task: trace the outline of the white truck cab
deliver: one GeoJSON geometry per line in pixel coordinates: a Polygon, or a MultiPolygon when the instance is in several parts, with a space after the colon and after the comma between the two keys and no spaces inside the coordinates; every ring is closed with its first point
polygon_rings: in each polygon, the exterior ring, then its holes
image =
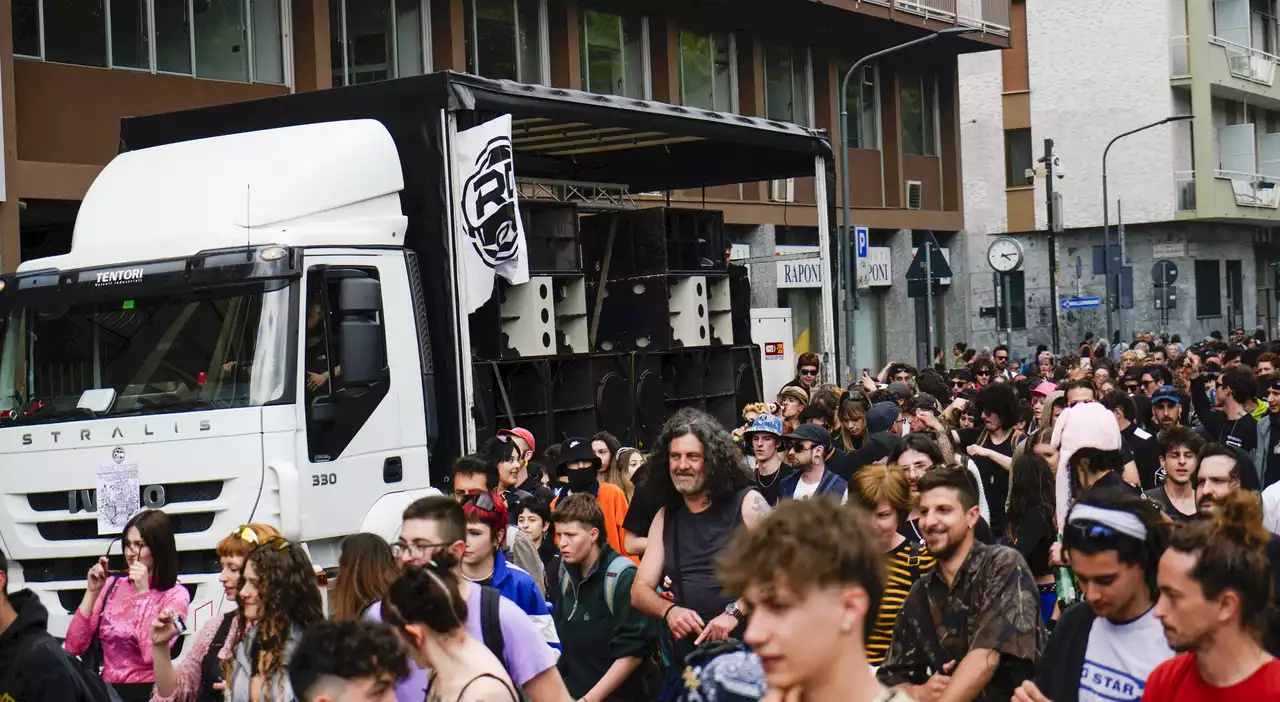
{"type": "Polygon", "coordinates": [[[173,520],[184,583],[194,588],[189,628],[222,606],[214,545],[240,525],[255,520],[278,525],[287,538],[308,542],[318,564],[336,563],[336,539],[369,529],[392,537],[404,506],[427,489],[427,435],[418,333],[409,285],[415,256],[402,246],[407,222],[397,196],[403,185],[396,148],[380,123],[369,120],[243,133],[122,153],[104,169],[85,197],[69,254],[23,263],[0,291],[7,317],[0,360],[0,396],[6,398],[0,428],[5,513],[0,528],[6,554],[22,566],[13,587],[31,587],[47,599],[55,632],[64,630],[89,568],[108,549],[119,557],[119,546],[99,538],[92,491],[100,465],[122,459],[137,464],[144,506],[164,509],[173,520]],[[115,397],[99,411],[78,408],[83,394],[97,388],[110,388],[115,397]]]}

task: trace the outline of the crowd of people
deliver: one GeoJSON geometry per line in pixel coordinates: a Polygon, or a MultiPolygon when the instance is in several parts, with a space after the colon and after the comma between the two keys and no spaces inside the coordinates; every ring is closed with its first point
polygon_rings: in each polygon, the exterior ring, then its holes
{"type": "Polygon", "coordinates": [[[45,630],[48,614],[30,591],[10,591],[0,562],[0,700],[358,701],[707,702],[1154,701],[1280,699],[1280,620],[1273,617],[1280,577],[1280,436],[1270,425],[1280,411],[1279,347],[1236,331],[1228,341],[1214,337],[1188,346],[1142,333],[1128,344],[1086,341],[1075,354],[1058,358],[1044,348],[1018,363],[1004,345],[979,353],[960,344],[925,369],[895,362],[845,388],[823,384],[819,357],[801,354],[795,377],[768,403],[748,404],[734,429],[693,408],[676,411],[647,450],[627,447],[605,432],[542,448],[525,428],[506,429],[448,468],[450,493],[417,500],[405,509],[396,540],[360,533],[344,540],[336,580],[316,572],[305,549],[266,524],[244,524],[217,545],[221,583],[235,608],[189,633],[180,662],[172,661],[190,601],[177,581],[177,553],[170,519],[160,510],[140,511],[123,531],[124,571],[102,559],[87,573],[85,593],[61,646],[45,630]]]}

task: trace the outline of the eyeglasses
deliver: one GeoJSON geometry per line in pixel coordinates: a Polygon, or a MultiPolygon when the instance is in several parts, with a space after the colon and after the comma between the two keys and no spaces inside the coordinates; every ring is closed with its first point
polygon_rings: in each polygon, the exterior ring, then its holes
{"type": "Polygon", "coordinates": [[[402,540],[395,543],[391,546],[393,554],[397,559],[405,555],[413,559],[424,559],[429,557],[436,549],[446,548],[452,544],[446,543],[425,543],[417,542],[410,544],[402,540]]]}
{"type": "Polygon", "coordinates": [[[956,387],[963,388],[967,383],[967,381],[959,380],[954,380],[950,383],[952,387],[956,387]]]}
{"type": "Polygon", "coordinates": [[[991,375],[991,372],[987,371],[980,371],[975,373],[975,376],[980,377],[986,377],[991,375]]]}
{"type": "Polygon", "coordinates": [[[819,373],[817,369],[811,369],[803,368],[799,370],[799,374],[805,376],[815,376],[819,373]]]}
{"type": "Polygon", "coordinates": [[[260,541],[257,533],[247,525],[243,525],[236,530],[232,532],[231,536],[255,545],[259,545],[260,541]]]}
{"type": "Polygon", "coordinates": [[[1005,356],[995,356],[994,359],[998,361],[1004,360],[1008,360],[1009,357],[1007,355],[1005,356]]]}
{"type": "Polygon", "coordinates": [[[133,552],[139,554],[149,545],[144,541],[127,541],[122,543],[122,548],[125,553],[133,552]]]}

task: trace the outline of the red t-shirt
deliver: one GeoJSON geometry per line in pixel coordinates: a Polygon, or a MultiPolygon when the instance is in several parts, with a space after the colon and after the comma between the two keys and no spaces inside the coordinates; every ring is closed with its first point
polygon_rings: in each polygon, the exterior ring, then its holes
{"type": "Polygon", "coordinates": [[[1211,685],[1204,681],[1195,663],[1195,655],[1187,653],[1178,655],[1162,663],[1151,673],[1145,687],[1143,702],[1226,702],[1234,700],[1243,700],[1255,702],[1280,699],[1280,660],[1272,660],[1262,666],[1246,679],[1230,687],[1219,687],[1211,685]]]}

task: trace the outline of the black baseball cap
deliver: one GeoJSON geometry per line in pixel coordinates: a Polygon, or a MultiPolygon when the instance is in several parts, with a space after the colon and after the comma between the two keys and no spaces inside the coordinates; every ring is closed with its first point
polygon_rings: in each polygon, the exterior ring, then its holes
{"type": "Polygon", "coordinates": [[[827,429],[818,424],[810,423],[799,424],[791,433],[783,435],[783,440],[798,440],[809,441],[827,448],[831,445],[831,436],[827,429]]]}

